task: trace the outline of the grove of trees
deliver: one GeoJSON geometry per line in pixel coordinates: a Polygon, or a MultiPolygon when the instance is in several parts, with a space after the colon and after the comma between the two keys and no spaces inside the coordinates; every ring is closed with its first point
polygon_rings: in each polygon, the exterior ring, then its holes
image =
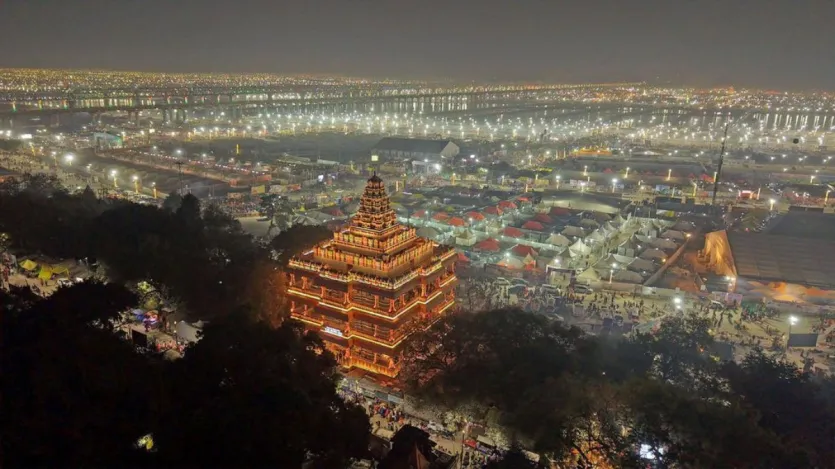
{"type": "MultiPolygon", "coordinates": [[[[97,278],[41,298],[22,288],[0,293],[3,385],[2,456],[5,467],[300,467],[307,460],[319,467],[341,467],[366,453],[370,425],[362,409],[342,402],[336,391],[336,363],[318,337],[306,334],[294,321],[286,321],[282,270],[291,256],[329,236],[328,230],[314,227],[290,228],[265,245],[253,240],[234,219],[188,195],[170,197],[160,208],[98,199],[89,189],[72,196],[49,176],[30,176],[0,184],[0,241],[20,253],[83,259],[98,267],[97,278]],[[201,340],[174,363],[140,353],[118,333],[119,312],[136,305],[147,288],[193,317],[209,320],[201,340]],[[136,449],[135,440],[152,433],[155,451],[136,449]]],[[[495,424],[519,446],[491,468],[531,468],[518,447],[527,448],[564,467],[761,468],[835,468],[835,381],[813,378],[763,351],[754,351],[738,364],[715,359],[710,317],[682,317],[666,321],[657,333],[624,338],[599,338],[519,310],[503,309],[447,316],[430,329],[416,334],[405,352],[402,378],[410,395],[423,402],[495,424]]],[[[488,291],[475,290],[471,301],[488,291]]]]}
{"type": "Polygon", "coordinates": [[[715,344],[709,331],[711,320],[698,317],[668,319],[656,334],[617,339],[598,338],[522,310],[504,309],[448,317],[410,343],[404,374],[411,394],[430,404],[467,413],[469,418],[488,418],[514,440],[556,462],[581,467],[647,467],[650,458],[655,467],[712,468],[724,467],[745,468],[822,468],[835,466],[835,411],[832,379],[816,381],[793,366],[757,349],[739,363],[718,361],[711,352],[715,344]]]}

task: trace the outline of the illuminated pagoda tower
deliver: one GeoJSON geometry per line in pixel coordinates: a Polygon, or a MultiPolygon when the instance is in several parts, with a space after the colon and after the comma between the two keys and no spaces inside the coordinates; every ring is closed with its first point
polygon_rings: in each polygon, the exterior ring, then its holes
{"type": "Polygon", "coordinates": [[[416,236],[415,229],[398,223],[382,180],[375,175],[368,180],[357,213],[348,227],[334,234],[333,239],[324,242],[290,261],[287,271],[287,289],[292,316],[320,334],[344,368],[354,367],[391,377],[396,376],[400,369],[399,359],[408,335],[421,328],[426,328],[454,307],[454,288],[457,281],[454,270],[455,249],[416,236]]]}

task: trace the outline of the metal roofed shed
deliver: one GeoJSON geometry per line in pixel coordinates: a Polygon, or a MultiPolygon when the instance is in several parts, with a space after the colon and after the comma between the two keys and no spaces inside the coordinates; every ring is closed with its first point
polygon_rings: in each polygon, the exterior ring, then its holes
{"type": "Polygon", "coordinates": [[[710,259],[711,264],[719,274],[733,275],[754,280],[783,282],[827,288],[835,288],[835,240],[819,240],[799,237],[754,233],[742,233],[718,231],[706,234],[705,250],[710,259]]]}
{"type": "Polygon", "coordinates": [[[392,159],[411,159],[437,161],[443,158],[451,158],[455,156],[460,152],[460,148],[454,143],[449,140],[436,140],[387,137],[380,140],[374,147],[372,151],[375,154],[392,159]]]}

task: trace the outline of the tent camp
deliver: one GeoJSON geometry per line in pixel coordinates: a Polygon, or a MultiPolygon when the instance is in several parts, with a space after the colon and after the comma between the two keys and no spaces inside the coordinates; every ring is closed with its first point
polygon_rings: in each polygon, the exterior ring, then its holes
{"type": "Polygon", "coordinates": [[[20,267],[25,270],[29,271],[33,271],[38,267],[37,263],[29,259],[26,259],[20,263],[20,267]]]}

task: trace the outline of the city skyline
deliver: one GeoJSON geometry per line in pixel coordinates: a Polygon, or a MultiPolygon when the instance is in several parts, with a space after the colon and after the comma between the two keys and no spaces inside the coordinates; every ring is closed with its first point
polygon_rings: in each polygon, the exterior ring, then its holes
{"type": "Polygon", "coordinates": [[[495,1],[443,3],[432,0],[410,5],[374,2],[338,2],[322,0],[280,4],[258,0],[243,0],[230,9],[218,0],[182,1],[172,5],[158,1],[112,3],[96,0],[65,2],[46,0],[42,2],[7,2],[0,6],[0,42],[14,45],[6,50],[0,66],[63,69],[95,69],[170,72],[313,74],[380,78],[490,82],[540,82],[563,83],[640,81],[701,87],[726,86],[796,90],[833,89],[835,39],[826,30],[826,20],[835,16],[835,4],[829,1],[771,2],[766,9],[751,1],[699,5],[651,0],[626,8],[609,1],[550,3],[528,1],[511,4],[495,1]],[[33,18],[51,27],[40,29],[31,27],[33,18]]]}

